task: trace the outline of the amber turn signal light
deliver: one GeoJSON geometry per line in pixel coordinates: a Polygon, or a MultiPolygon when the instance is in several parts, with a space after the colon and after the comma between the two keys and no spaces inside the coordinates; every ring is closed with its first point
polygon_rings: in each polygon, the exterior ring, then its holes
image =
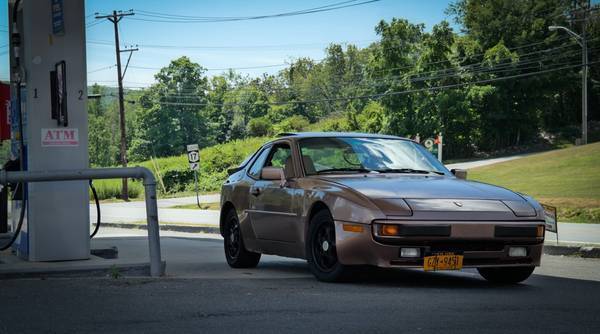
{"type": "Polygon", "coordinates": [[[381,235],[386,236],[394,236],[398,235],[399,231],[399,229],[397,225],[393,225],[383,224],[385,225],[381,225],[381,235]]]}
{"type": "Polygon", "coordinates": [[[546,226],[540,225],[537,226],[536,236],[540,238],[543,237],[544,237],[545,227],[546,226]]]}
{"type": "Polygon", "coordinates": [[[347,232],[352,232],[359,233],[363,232],[364,229],[362,225],[348,224],[343,224],[343,230],[347,232]]]}

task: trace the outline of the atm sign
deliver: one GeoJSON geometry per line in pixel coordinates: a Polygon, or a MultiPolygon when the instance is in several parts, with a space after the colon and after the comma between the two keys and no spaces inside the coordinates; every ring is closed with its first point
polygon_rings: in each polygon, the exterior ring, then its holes
{"type": "Polygon", "coordinates": [[[79,146],[79,136],[77,128],[54,128],[50,129],[44,128],[41,131],[41,143],[42,147],[70,147],[79,146]]]}

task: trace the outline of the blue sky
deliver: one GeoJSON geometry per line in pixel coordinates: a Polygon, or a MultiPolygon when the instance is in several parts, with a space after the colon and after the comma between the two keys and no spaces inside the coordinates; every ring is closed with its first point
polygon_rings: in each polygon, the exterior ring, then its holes
{"type": "MultiPolygon", "coordinates": [[[[447,18],[443,11],[448,7],[449,0],[384,0],[374,3],[331,11],[290,17],[235,22],[193,23],[180,24],[147,22],[125,18],[120,23],[121,41],[126,44],[140,44],[140,51],[134,53],[130,65],[137,66],[159,68],[168,64],[170,60],[185,55],[209,70],[233,67],[246,67],[281,64],[292,59],[304,56],[319,59],[323,57],[323,49],[331,42],[350,42],[364,47],[377,38],[373,28],[382,19],[388,20],[394,17],[403,17],[414,23],[425,23],[428,30],[435,24],[447,18]],[[165,45],[215,47],[211,49],[153,48],[143,45],[165,45]]],[[[185,0],[86,0],[86,14],[108,13],[114,10],[143,10],[170,14],[200,16],[241,16],[270,14],[310,8],[336,3],[342,0],[306,0],[298,1],[266,0],[233,0],[211,1],[185,0]]],[[[87,28],[88,50],[88,71],[94,71],[88,74],[89,83],[100,82],[107,85],[115,85],[116,73],[114,68],[95,71],[115,64],[114,35],[112,23],[106,21],[87,28]]],[[[156,70],[129,68],[125,78],[125,86],[145,86],[154,81],[153,76],[156,70]]],[[[0,46],[7,44],[6,21],[6,4],[0,7],[0,46]]],[[[264,72],[274,73],[283,67],[237,70],[254,77],[264,72]]],[[[0,78],[6,78],[8,66],[4,48],[0,48],[0,78]]],[[[206,72],[211,75],[223,72],[217,70],[206,72]]],[[[95,21],[93,17],[88,17],[88,24],[95,21]]]]}
{"type": "MultiPolygon", "coordinates": [[[[380,19],[390,19],[395,16],[404,17],[414,22],[424,22],[429,27],[445,18],[444,11],[449,1],[384,0],[379,2],[327,12],[290,17],[248,21],[207,23],[158,23],[124,19],[121,26],[122,41],[128,44],[140,44],[140,51],[133,53],[131,65],[147,67],[163,67],[175,58],[184,55],[208,69],[234,68],[282,64],[291,59],[306,56],[316,59],[323,58],[323,49],[331,42],[352,42],[363,46],[376,39],[374,27],[380,19]],[[166,45],[216,47],[211,49],[153,48],[143,46],[149,44],[166,45]]],[[[108,12],[114,9],[135,9],[181,15],[208,16],[242,16],[268,14],[304,9],[340,2],[336,0],[317,1],[313,0],[295,1],[257,0],[194,1],[190,0],[163,1],[159,0],[141,1],[125,1],[87,0],[87,13],[108,12]]],[[[88,29],[88,42],[111,42],[104,45],[88,44],[88,67],[90,71],[114,64],[113,29],[111,23],[105,22],[88,29]]],[[[126,76],[126,86],[143,86],[153,81],[154,70],[130,68],[126,76]]],[[[89,81],[99,80],[106,81],[114,80],[114,69],[89,73],[89,81]]],[[[264,72],[274,73],[283,67],[272,67],[257,69],[246,69],[237,71],[252,76],[257,76],[264,72]]],[[[221,70],[210,70],[208,75],[219,74],[221,70]]]]}
{"type": "MultiPolygon", "coordinates": [[[[140,50],[134,53],[125,78],[125,85],[129,87],[147,86],[153,82],[156,69],[141,69],[136,67],[160,68],[168,64],[172,59],[185,55],[209,70],[207,75],[221,74],[223,68],[251,67],[282,64],[299,57],[323,58],[324,48],[331,42],[343,43],[350,42],[364,47],[377,38],[373,28],[381,19],[389,20],[393,17],[405,18],[414,23],[424,23],[427,30],[444,19],[451,21],[444,12],[452,0],[383,0],[370,4],[326,12],[289,17],[247,21],[204,23],[160,23],[135,20],[143,17],[139,15],[123,19],[120,24],[121,42],[140,46],[140,50]],[[175,46],[168,48],[149,47],[150,45],[175,46]],[[205,48],[182,48],[177,46],[196,46],[205,48]]],[[[97,12],[103,14],[109,13],[113,10],[142,10],[170,14],[196,16],[243,16],[279,13],[310,8],[336,3],[342,0],[304,0],[300,1],[282,0],[169,0],[86,0],[88,55],[88,81],[112,86],[116,85],[114,36],[112,24],[105,20],[97,24],[92,14],[97,12]]],[[[0,0],[0,81],[8,78],[8,65],[7,0],[0,0]]],[[[237,70],[243,74],[256,77],[262,73],[275,73],[284,66],[274,66],[266,68],[237,70]]]]}

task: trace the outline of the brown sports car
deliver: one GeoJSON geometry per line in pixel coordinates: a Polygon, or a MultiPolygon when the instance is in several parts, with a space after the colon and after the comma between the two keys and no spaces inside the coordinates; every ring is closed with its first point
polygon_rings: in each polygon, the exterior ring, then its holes
{"type": "Polygon", "coordinates": [[[298,133],[284,135],[266,144],[237,167],[229,171],[230,175],[222,188],[220,226],[227,262],[234,268],[255,267],[263,253],[306,259],[313,274],[322,281],[335,281],[347,277],[351,269],[361,265],[384,267],[414,267],[426,270],[457,270],[467,267],[477,268],[482,277],[494,282],[514,283],[526,280],[540,263],[544,238],[544,210],[533,198],[496,186],[465,180],[466,172],[459,170],[449,171],[422,146],[410,140],[393,136],[349,133],[298,133]]]}

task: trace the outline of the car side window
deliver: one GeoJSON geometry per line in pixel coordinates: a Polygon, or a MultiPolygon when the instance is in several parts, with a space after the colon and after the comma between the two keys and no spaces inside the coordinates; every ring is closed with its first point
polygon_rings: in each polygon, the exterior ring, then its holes
{"type": "Polygon", "coordinates": [[[288,160],[291,156],[291,150],[288,144],[279,144],[273,148],[270,158],[265,165],[268,166],[283,168],[285,169],[287,163],[292,163],[288,160]]]}
{"type": "Polygon", "coordinates": [[[259,179],[261,174],[261,171],[268,157],[271,150],[270,148],[265,148],[258,156],[253,163],[248,172],[249,176],[255,179],[259,179]]]}

